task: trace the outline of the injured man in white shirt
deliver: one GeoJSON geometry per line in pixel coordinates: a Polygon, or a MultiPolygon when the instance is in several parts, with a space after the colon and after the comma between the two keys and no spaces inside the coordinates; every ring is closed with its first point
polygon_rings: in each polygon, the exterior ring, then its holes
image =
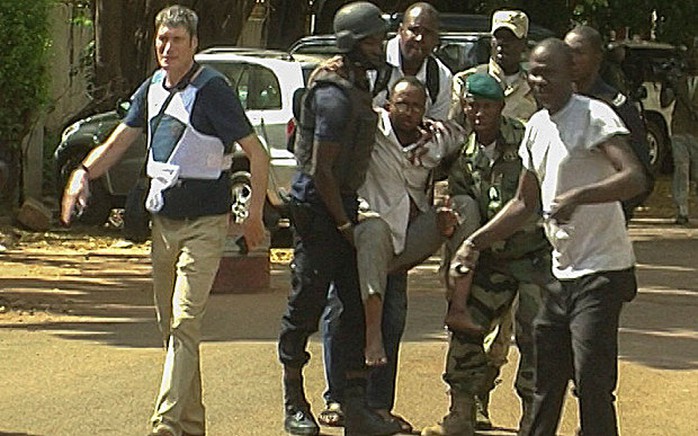
{"type": "Polygon", "coordinates": [[[459,151],[465,140],[465,131],[455,122],[432,122],[423,118],[426,99],[424,85],[413,77],[405,77],[396,83],[385,109],[380,108],[376,139],[365,181],[358,192],[362,200],[359,223],[354,230],[354,238],[362,299],[364,303],[366,323],[366,340],[365,357],[367,366],[379,366],[388,363],[382,335],[383,299],[389,273],[408,269],[422,262],[439,249],[441,245],[456,233],[472,232],[480,225],[479,212],[476,202],[459,204],[456,210],[447,205],[434,206],[432,195],[433,172],[441,163],[459,151]]]}

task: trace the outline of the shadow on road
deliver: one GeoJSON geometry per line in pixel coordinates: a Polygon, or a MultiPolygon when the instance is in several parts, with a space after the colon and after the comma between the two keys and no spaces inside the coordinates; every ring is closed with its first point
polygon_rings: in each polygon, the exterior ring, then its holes
{"type": "MultiPolygon", "coordinates": [[[[0,268],[7,273],[0,281],[0,304],[19,311],[18,315],[0,321],[0,328],[50,331],[63,338],[98,342],[118,347],[159,348],[161,339],[157,330],[152,302],[149,259],[146,254],[44,254],[39,251],[27,253],[17,250],[0,257],[0,268]]],[[[639,295],[625,309],[621,319],[620,348],[621,359],[661,369],[682,370],[698,368],[698,335],[695,321],[698,317],[698,243],[698,229],[684,229],[649,220],[631,226],[638,262],[639,295]]],[[[231,341],[275,342],[289,287],[289,269],[287,265],[272,264],[270,292],[257,294],[212,294],[204,325],[204,341],[220,342],[231,341]]],[[[406,341],[445,341],[442,322],[446,306],[441,287],[436,276],[437,260],[433,258],[411,271],[408,327],[405,336],[406,341]]]]}
{"type": "Polygon", "coordinates": [[[638,264],[637,268],[640,291],[635,300],[626,307],[621,322],[621,359],[641,363],[654,368],[684,370],[698,368],[698,333],[696,319],[698,312],[698,245],[696,241],[698,234],[697,229],[686,229],[659,223],[632,231],[638,264]]]}

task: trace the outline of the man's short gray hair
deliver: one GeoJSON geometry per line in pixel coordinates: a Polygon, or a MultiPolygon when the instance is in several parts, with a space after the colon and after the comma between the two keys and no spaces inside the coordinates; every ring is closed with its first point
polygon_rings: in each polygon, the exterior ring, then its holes
{"type": "Polygon", "coordinates": [[[191,36],[197,36],[198,18],[197,14],[192,10],[186,7],[179,5],[173,5],[162,10],[156,15],[155,22],[155,27],[157,31],[161,26],[172,27],[184,27],[191,36]]]}

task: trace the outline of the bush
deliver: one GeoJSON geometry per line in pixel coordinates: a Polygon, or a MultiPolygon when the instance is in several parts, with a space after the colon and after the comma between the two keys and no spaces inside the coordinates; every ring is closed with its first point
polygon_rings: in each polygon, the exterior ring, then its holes
{"type": "Polygon", "coordinates": [[[0,162],[7,170],[4,175],[4,181],[0,181],[0,204],[8,202],[12,204],[16,201],[21,173],[22,152],[21,141],[29,131],[37,115],[48,100],[48,79],[46,59],[47,49],[50,43],[48,13],[54,0],[0,0],[0,29],[3,34],[0,46],[0,162]]]}
{"type": "Polygon", "coordinates": [[[50,43],[48,12],[54,0],[0,0],[0,28],[3,34],[0,52],[0,94],[2,101],[0,108],[0,149],[18,149],[21,140],[29,130],[35,116],[48,99],[48,78],[46,60],[47,49],[50,43]]]}

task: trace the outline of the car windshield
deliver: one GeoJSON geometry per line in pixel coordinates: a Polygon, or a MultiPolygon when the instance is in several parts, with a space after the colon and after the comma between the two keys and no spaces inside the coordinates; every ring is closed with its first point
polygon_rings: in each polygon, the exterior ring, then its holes
{"type": "Polygon", "coordinates": [[[263,66],[256,64],[244,62],[201,62],[201,64],[208,66],[217,70],[226,76],[236,90],[241,103],[245,110],[260,110],[281,109],[281,96],[280,85],[276,76],[271,70],[263,66]]]}
{"type": "Polygon", "coordinates": [[[468,40],[464,39],[460,40],[443,40],[441,44],[436,51],[436,55],[453,73],[470,68],[483,63],[486,63],[489,57],[489,39],[483,38],[468,40]]]}

